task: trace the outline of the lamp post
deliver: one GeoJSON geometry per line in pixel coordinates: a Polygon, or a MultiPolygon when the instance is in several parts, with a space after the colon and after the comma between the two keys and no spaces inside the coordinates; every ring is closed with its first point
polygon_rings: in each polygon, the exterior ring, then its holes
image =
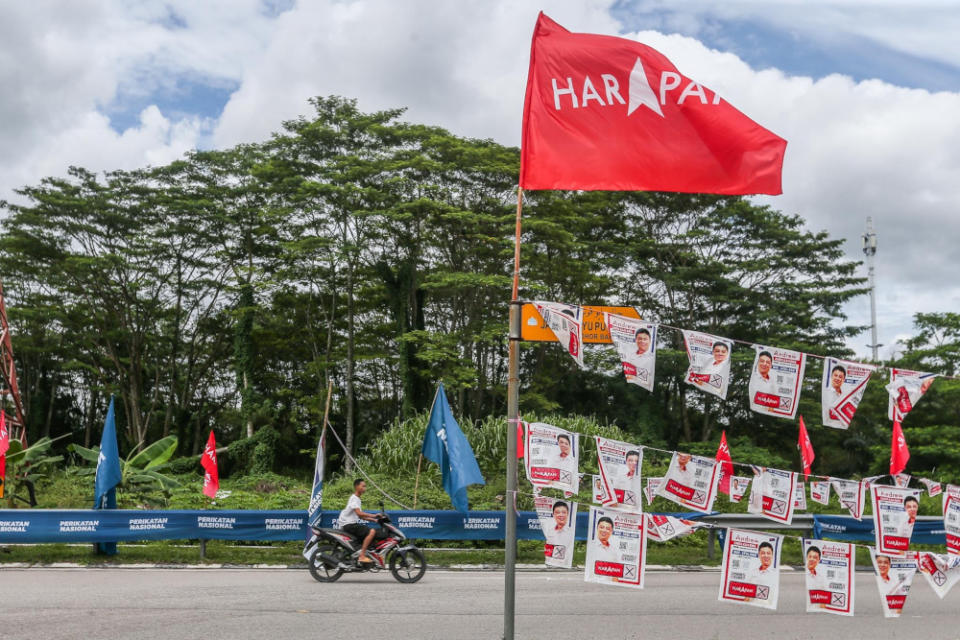
{"type": "Polygon", "coordinates": [[[875,272],[874,259],[877,249],[877,236],[874,230],[873,225],[872,217],[867,217],[867,227],[865,232],[862,237],[862,246],[866,259],[868,270],[868,280],[870,291],[871,321],[871,344],[866,345],[872,349],[872,360],[876,363],[879,359],[878,354],[878,350],[882,345],[878,343],[877,328],[876,307],[875,272]]]}

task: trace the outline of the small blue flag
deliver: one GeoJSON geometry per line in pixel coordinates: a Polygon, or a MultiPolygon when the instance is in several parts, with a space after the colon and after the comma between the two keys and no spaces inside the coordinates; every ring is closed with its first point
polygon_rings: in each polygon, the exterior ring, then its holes
{"type": "MultiPolygon", "coordinates": [[[[94,509],[115,509],[117,505],[115,488],[122,478],[122,472],[119,457],[115,420],[114,398],[112,396],[110,403],[102,435],[95,480],[95,500],[94,509]]],[[[97,548],[99,552],[111,555],[116,554],[116,542],[97,543],[97,548]]]]}
{"type": "Polygon", "coordinates": [[[444,488],[449,495],[456,510],[468,511],[467,486],[473,484],[485,484],[474,454],[467,439],[452,414],[442,382],[440,383],[432,406],[422,449],[423,456],[441,467],[444,488]]]}
{"type": "Polygon", "coordinates": [[[325,460],[325,428],[321,434],[317,447],[314,477],[310,503],[308,508],[307,523],[313,527],[318,527],[322,514],[322,498],[323,480],[325,460]]]}

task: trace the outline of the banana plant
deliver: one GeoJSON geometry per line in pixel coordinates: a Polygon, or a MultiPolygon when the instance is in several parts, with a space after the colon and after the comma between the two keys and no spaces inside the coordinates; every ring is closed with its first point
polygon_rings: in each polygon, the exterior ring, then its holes
{"type": "MultiPolygon", "coordinates": [[[[134,449],[121,463],[122,476],[119,489],[147,489],[157,485],[164,491],[181,486],[176,479],[159,472],[175,453],[178,443],[177,437],[172,435],[163,438],[139,450],[134,449]]],[[[95,475],[100,449],[99,447],[88,448],[72,443],[67,449],[84,461],[92,464],[92,468],[82,468],[74,471],[77,475],[84,476],[95,475]]]]}
{"type": "Polygon", "coordinates": [[[53,441],[61,438],[52,439],[47,436],[38,440],[25,450],[19,440],[11,440],[6,455],[6,484],[4,493],[9,507],[14,509],[16,499],[32,507],[36,506],[35,485],[37,481],[47,477],[54,465],[63,460],[62,456],[48,456],[53,441]],[[25,491],[28,497],[22,497],[25,491]]]}

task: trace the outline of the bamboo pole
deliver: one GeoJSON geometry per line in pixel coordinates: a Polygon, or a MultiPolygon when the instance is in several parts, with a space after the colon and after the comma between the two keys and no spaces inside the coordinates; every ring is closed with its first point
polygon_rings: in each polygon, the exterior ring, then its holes
{"type": "Polygon", "coordinates": [[[415,510],[417,506],[417,501],[419,480],[421,472],[421,468],[423,457],[422,453],[421,453],[418,460],[417,471],[415,483],[415,487],[413,499],[413,509],[415,510]]]}

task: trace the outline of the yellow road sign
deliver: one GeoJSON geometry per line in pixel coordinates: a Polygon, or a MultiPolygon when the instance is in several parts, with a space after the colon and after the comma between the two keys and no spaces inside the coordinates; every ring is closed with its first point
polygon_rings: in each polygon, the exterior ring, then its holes
{"type": "MultiPolygon", "coordinates": [[[[604,321],[604,312],[612,313],[632,318],[640,319],[640,315],[634,307],[606,306],[583,306],[583,344],[610,344],[611,340],[609,332],[604,321]]],[[[547,326],[534,305],[529,303],[522,306],[522,329],[521,336],[524,341],[556,341],[554,334],[547,326]]]]}

